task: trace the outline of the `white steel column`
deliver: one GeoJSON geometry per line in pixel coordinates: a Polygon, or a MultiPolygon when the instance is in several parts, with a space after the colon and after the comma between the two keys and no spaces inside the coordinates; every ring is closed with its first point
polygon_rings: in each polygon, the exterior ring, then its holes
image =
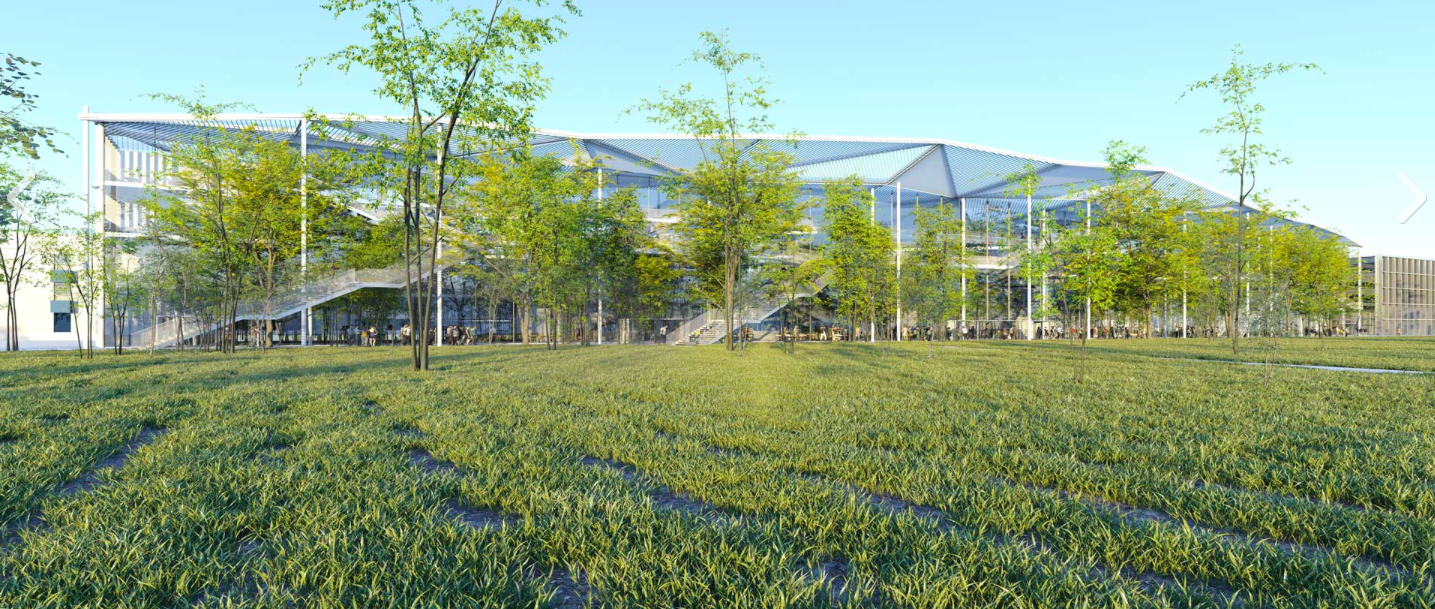
{"type": "MultiPolygon", "coordinates": [[[[603,329],[604,325],[603,308],[603,299],[600,285],[599,292],[598,303],[597,338],[597,344],[601,346],[603,343],[603,329]]],[[[603,200],[603,170],[600,166],[598,170],[598,176],[597,197],[600,202],[603,200]]]]}
{"type": "MultiPolygon", "coordinates": [[[[301,290],[307,293],[308,289],[307,260],[307,178],[308,174],[307,159],[307,137],[308,125],[307,118],[300,119],[301,160],[302,164],[301,185],[301,290]]],[[[301,314],[301,346],[309,346],[312,329],[312,307],[308,305],[306,297],[306,305],[301,314]]]]}
{"type": "MultiPolygon", "coordinates": [[[[1043,319],[1043,328],[1044,334],[1049,335],[1049,333],[1045,327],[1046,317],[1049,311],[1049,295],[1048,274],[1047,269],[1043,269],[1042,285],[1043,319]]],[[[1042,234],[1045,244],[1051,241],[1046,240],[1047,222],[1047,215],[1046,204],[1044,203],[1041,219],[1042,223],[1042,234]]]]}
{"type": "MultiPolygon", "coordinates": [[[[443,321],[443,294],[442,273],[437,262],[442,259],[443,254],[442,241],[442,229],[441,225],[442,217],[436,210],[435,225],[435,244],[436,254],[431,271],[433,275],[432,280],[435,286],[435,299],[437,303],[435,322],[435,346],[442,346],[444,330],[443,321]]],[[[447,152],[446,146],[440,145],[436,154],[437,164],[442,165],[447,152]]],[[[436,185],[436,192],[442,192],[444,186],[441,182],[436,185]]],[[[422,263],[420,262],[418,270],[422,271],[422,263]]]]}
{"type": "Polygon", "coordinates": [[[965,198],[960,198],[960,212],[962,217],[961,226],[961,239],[960,246],[962,249],[962,260],[964,261],[961,279],[961,325],[960,330],[964,331],[967,321],[967,278],[966,274],[967,266],[965,262],[969,252],[967,248],[967,211],[965,198]]]}
{"type": "Polygon", "coordinates": [[[894,212],[894,228],[896,236],[896,320],[895,328],[896,342],[902,342],[902,329],[901,286],[902,254],[901,231],[901,183],[897,181],[896,186],[894,212]]]}
{"type": "MultiPolygon", "coordinates": [[[[875,225],[875,203],[876,199],[875,194],[875,188],[869,188],[869,218],[871,223],[875,225]]],[[[869,319],[869,343],[875,343],[875,319],[869,319]]]]}
{"type": "MultiPolygon", "coordinates": [[[[436,316],[436,327],[435,346],[443,346],[444,327],[443,322],[443,295],[442,272],[435,262],[433,269],[437,307],[436,316]]],[[[438,261],[442,259],[443,251],[441,238],[436,241],[438,261]]]]}
{"type": "MultiPolygon", "coordinates": [[[[84,195],[84,220],[86,232],[93,235],[95,219],[92,214],[91,130],[91,124],[86,120],[82,118],[82,179],[84,195]]],[[[74,302],[70,303],[71,328],[80,336],[84,335],[78,322],[79,318],[74,302]]],[[[83,106],[82,114],[89,114],[89,106],[83,106]]],[[[86,320],[93,318],[87,311],[86,320]]]]}
{"type": "Polygon", "coordinates": [[[1383,256],[1376,254],[1374,258],[1374,301],[1373,313],[1376,326],[1374,332],[1378,335],[1382,335],[1385,330],[1387,325],[1382,318],[1382,289],[1385,284],[1382,274],[1382,264],[1383,256]]]}
{"type": "MultiPolygon", "coordinates": [[[[1034,339],[1033,299],[1032,278],[1029,266],[1027,272],[1026,291],[1026,303],[1028,323],[1027,328],[1027,340],[1034,339]]],[[[1032,250],[1033,245],[1032,234],[1032,198],[1029,193],[1026,197],[1026,204],[1027,208],[1025,221],[1026,227],[1026,232],[1027,250],[1029,255],[1032,250]]]]}
{"type": "MultiPolygon", "coordinates": [[[[1083,330],[1089,340],[1090,336],[1091,328],[1091,300],[1089,296],[1086,300],[1085,321],[1085,326],[1083,330]]],[[[1091,205],[1089,198],[1085,201],[1086,215],[1086,233],[1089,241],[1090,237],[1092,224],[1091,211],[1091,205]]],[[[1087,247],[1091,247],[1090,242],[1087,247]]]]}
{"type": "Polygon", "coordinates": [[[1356,248],[1357,305],[1356,328],[1356,334],[1358,335],[1362,329],[1363,321],[1363,260],[1360,249],[1356,248]]]}
{"type": "MultiPolygon", "coordinates": [[[[1182,305],[1182,319],[1181,336],[1183,339],[1187,338],[1188,316],[1187,302],[1188,290],[1186,285],[1187,281],[1187,271],[1183,268],[1182,305]]],[[[1182,229],[1183,233],[1187,232],[1187,219],[1183,215],[1182,229]]]]}
{"type": "MultiPolygon", "coordinates": [[[[92,185],[89,190],[101,193],[93,209],[94,218],[86,222],[91,235],[98,235],[102,245],[105,234],[105,221],[107,198],[105,184],[105,172],[108,165],[105,147],[105,129],[103,123],[93,124],[94,133],[88,137],[94,139],[94,152],[98,154],[98,163],[86,170],[92,185]],[[98,171],[99,180],[94,179],[98,171]]],[[[103,325],[98,333],[100,348],[105,349],[103,323],[103,315],[99,321],[103,325]]],[[[103,291],[101,292],[96,309],[103,312],[103,291]]],[[[79,321],[72,312],[72,328],[79,321]]],[[[89,151],[87,147],[85,154],[88,160],[93,153],[89,151]]],[[[116,169],[118,174],[120,166],[117,159],[116,169]]],[[[87,203],[91,194],[87,192],[87,203]]],[[[91,325],[87,329],[92,327],[94,320],[90,320],[91,325]]]]}

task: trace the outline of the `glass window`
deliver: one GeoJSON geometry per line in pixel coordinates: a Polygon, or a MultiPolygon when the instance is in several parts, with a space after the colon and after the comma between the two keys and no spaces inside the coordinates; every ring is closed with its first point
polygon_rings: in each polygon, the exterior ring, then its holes
{"type": "Polygon", "coordinates": [[[71,313],[53,313],[53,332],[58,333],[69,333],[71,330],[71,313]]]}

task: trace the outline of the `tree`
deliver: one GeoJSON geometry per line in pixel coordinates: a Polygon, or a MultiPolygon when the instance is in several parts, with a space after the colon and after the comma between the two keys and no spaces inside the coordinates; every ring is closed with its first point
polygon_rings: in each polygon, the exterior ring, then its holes
{"type": "Polygon", "coordinates": [[[931,344],[939,330],[945,330],[947,321],[960,316],[963,304],[963,280],[972,277],[970,256],[963,240],[963,219],[959,210],[945,201],[935,206],[917,209],[913,215],[915,230],[907,260],[906,286],[903,291],[909,307],[927,325],[928,357],[932,356],[931,344]]]}
{"type": "Polygon", "coordinates": [[[770,258],[762,268],[760,277],[767,296],[774,299],[782,299],[780,327],[784,338],[784,349],[791,354],[796,354],[796,334],[793,330],[789,317],[799,298],[803,293],[813,289],[823,270],[823,261],[819,259],[800,260],[797,254],[800,240],[812,238],[808,230],[789,236],[783,256],[770,258]]]}
{"type": "Polygon", "coordinates": [[[1327,329],[1331,321],[1348,307],[1350,262],[1346,247],[1334,236],[1310,227],[1286,225],[1279,232],[1279,251],[1276,255],[1280,261],[1276,267],[1287,273],[1289,289],[1288,303],[1292,312],[1322,323],[1321,331],[1327,329]]]}
{"type": "Polygon", "coordinates": [[[83,332],[76,328],[77,347],[81,359],[92,359],[94,354],[94,329],[97,315],[104,315],[100,308],[105,282],[104,261],[107,253],[105,240],[102,234],[90,229],[101,217],[99,213],[79,216],[78,228],[62,231],[52,243],[52,249],[44,254],[55,262],[56,268],[62,276],[64,286],[77,313],[82,311],[86,319],[83,332]]]}
{"type": "MultiPolygon", "coordinates": [[[[710,302],[721,304],[726,329],[725,347],[734,350],[732,335],[736,328],[735,309],[743,271],[752,260],[779,244],[800,222],[804,205],[797,199],[801,181],[790,168],[795,157],[766,139],[746,140],[743,133],[762,133],[774,130],[765,113],[774,104],[761,77],[740,75],[744,70],[762,67],[758,55],[731,50],[726,34],[701,32],[701,47],[689,60],[712,68],[722,80],[723,89],[718,100],[697,96],[691,83],[660,92],[658,100],[642,100],[634,109],[648,114],[648,121],[694,138],[702,156],[695,166],[663,184],[676,201],[680,218],[675,228],[690,265],[698,272],[697,286],[710,302]]],[[[786,142],[795,145],[795,133],[786,142]]]]}
{"type": "Polygon", "coordinates": [[[634,318],[645,323],[644,327],[652,329],[651,323],[663,318],[668,314],[683,278],[683,271],[678,254],[665,244],[655,240],[651,247],[644,251],[639,252],[634,264],[634,274],[632,278],[634,289],[629,293],[633,295],[631,309],[634,318]]]}
{"type": "Polygon", "coordinates": [[[1104,224],[1097,223],[1083,211],[1080,219],[1086,221],[1086,226],[1079,226],[1064,230],[1062,236],[1058,238],[1056,257],[1065,280],[1064,285],[1074,298],[1084,303],[1085,323],[1080,342],[1080,353],[1074,371],[1074,382],[1083,383],[1086,371],[1087,341],[1091,334],[1092,311],[1106,310],[1114,305],[1123,254],[1119,248],[1114,231],[1104,224]]]}
{"type": "Polygon", "coordinates": [[[823,214],[827,239],[822,249],[824,267],[830,275],[829,289],[835,298],[838,315],[847,319],[855,337],[858,320],[865,317],[869,323],[869,336],[874,341],[876,337],[875,328],[879,313],[887,310],[894,267],[895,241],[890,231],[875,221],[870,193],[863,192],[861,179],[850,175],[847,179],[827,182],[824,193],[823,214]]]}
{"type": "Polygon", "coordinates": [[[139,262],[135,255],[135,242],[108,240],[101,257],[100,298],[111,334],[114,338],[113,351],[116,355],[122,354],[125,344],[127,323],[131,309],[143,305],[146,298],[144,280],[139,262]]]}
{"type": "Polygon", "coordinates": [[[20,349],[18,318],[18,292],[24,285],[46,283],[50,279],[37,280],[33,272],[35,265],[43,260],[45,253],[53,249],[58,215],[67,198],[54,188],[59,182],[44,174],[23,176],[6,165],[0,163],[0,284],[4,285],[5,295],[6,331],[5,350],[16,351],[20,349]]]}
{"type": "MultiPolygon", "coordinates": [[[[1027,164],[1022,170],[1007,175],[1004,180],[1009,185],[1006,195],[1010,198],[1026,200],[1027,208],[1023,221],[1026,228],[1025,239],[1018,241],[1010,228],[1006,231],[1008,239],[1015,242],[1007,249],[1018,252],[1019,268],[1025,272],[1026,280],[1027,325],[1026,336],[1028,340],[1034,339],[1034,333],[1036,312],[1034,308],[1033,289],[1036,274],[1045,272],[1045,262],[1048,258],[1042,255],[1036,250],[1032,238],[1034,219],[1032,200],[1042,181],[1034,166],[1027,164]]],[[[1010,302],[1011,293],[1009,281],[1008,286],[1008,297],[1010,302]]],[[[1008,212],[1007,217],[1009,222],[1013,214],[1008,212]]]]}
{"type": "MultiPolygon", "coordinates": [[[[646,219],[633,189],[608,189],[605,195],[591,201],[585,208],[587,212],[585,249],[591,262],[586,266],[588,295],[584,303],[606,300],[610,303],[607,312],[625,311],[631,315],[635,314],[639,299],[623,296],[627,294],[641,294],[642,289],[661,289],[661,285],[648,286],[639,274],[639,264],[649,252],[655,252],[656,241],[649,232],[646,219]]],[[[602,313],[597,318],[597,328],[600,333],[605,325],[602,313]]],[[[596,181],[600,188],[607,186],[596,181]]]]}
{"type": "Polygon", "coordinates": [[[259,346],[268,347],[273,330],[274,301],[284,290],[307,280],[297,264],[305,246],[321,251],[324,237],[343,220],[348,183],[349,156],[346,152],[326,151],[305,156],[282,140],[270,139],[251,131],[240,131],[230,140],[237,148],[240,172],[227,179],[234,203],[228,229],[240,256],[244,256],[255,290],[254,296],[262,305],[265,328],[259,346]]]}
{"type": "MultiPolygon", "coordinates": [[[[150,327],[147,344],[150,355],[154,355],[157,345],[157,332],[164,307],[169,306],[171,311],[181,311],[185,295],[182,288],[186,272],[184,268],[182,246],[161,232],[157,223],[149,222],[143,225],[143,234],[139,241],[144,264],[136,273],[136,280],[144,297],[144,306],[149,316],[150,327]]],[[[178,331],[182,329],[182,313],[175,316],[178,331]]],[[[175,348],[182,349],[184,340],[179,340],[175,348]]]]}
{"type": "MultiPolygon", "coordinates": [[[[1244,211],[1253,197],[1258,195],[1256,174],[1264,167],[1283,165],[1291,162],[1278,148],[1261,141],[1266,108],[1256,100],[1257,86],[1268,78],[1294,71],[1321,70],[1315,63],[1272,63],[1260,64],[1242,63],[1243,49],[1237,44],[1233,49],[1229,67],[1224,71],[1189,85],[1182,97],[1193,92],[1207,90],[1215,92],[1229,111],[1217,119],[1214,125],[1201,131],[1206,134],[1230,138],[1231,142],[1219,153],[1225,165],[1223,172],[1237,178],[1238,190],[1231,207],[1234,229],[1229,236],[1230,253],[1227,267],[1222,275],[1222,286],[1231,303],[1239,302],[1243,282],[1250,260],[1246,253],[1247,234],[1249,224],[1244,211]]],[[[1227,331],[1231,339],[1233,354],[1239,354],[1240,306],[1227,306],[1227,331]]]]}
{"type": "MultiPolygon", "coordinates": [[[[442,0],[329,0],[323,6],[337,17],[361,14],[369,40],[305,62],[305,71],[322,62],[345,72],[364,66],[379,76],[375,94],[406,109],[403,137],[382,138],[373,162],[382,169],[380,185],[399,199],[405,228],[404,259],[407,272],[406,301],[414,336],[410,357],[413,370],[427,370],[435,291],[433,283],[439,267],[439,246],[449,194],[474,173],[463,156],[478,150],[509,147],[513,141],[526,141],[532,130],[533,104],[547,93],[548,84],[532,55],[563,36],[561,15],[532,18],[498,0],[487,10],[452,5],[442,0]],[[441,18],[429,21],[427,9],[434,9],[441,18]]],[[[569,0],[560,4],[570,15],[578,12],[569,0]]]]}
{"type": "Polygon", "coordinates": [[[330,150],[304,156],[285,139],[276,138],[252,125],[233,129],[216,120],[219,113],[240,104],[207,104],[200,98],[158,94],[154,98],[178,104],[207,127],[170,150],[161,182],[148,187],[142,204],[147,214],[145,241],[152,247],[184,246],[198,251],[204,272],[199,278],[217,280],[220,295],[221,350],[233,350],[237,315],[242,302],[258,302],[265,326],[264,338],[257,346],[267,346],[272,332],[274,299],[286,290],[306,280],[298,261],[305,248],[318,252],[343,241],[336,233],[345,216],[345,203],[353,180],[352,153],[330,150]]]}
{"type": "Polygon", "coordinates": [[[546,255],[545,231],[559,227],[544,227],[542,223],[555,214],[546,208],[564,198],[567,194],[549,195],[558,186],[565,168],[556,159],[527,157],[512,161],[490,156],[480,162],[476,172],[478,176],[468,188],[466,196],[457,198],[451,213],[449,241],[457,253],[455,258],[474,262],[458,265],[458,272],[485,277],[490,285],[505,284],[511,300],[519,309],[513,322],[519,326],[522,344],[530,344],[532,326],[531,315],[544,270],[540,258],[546,255]]]}
{"type": "Polygon", "coordinates": [[[1092,194],[1092,201],[1099,209],[1100,221],[1111,233],[1123,255],[1113,306],[1117,311],[1141,319],[1146,337],[1152,336],[1157,305],[1179,295],[1183,284],[1181,275],[1190,272],[1187,242],[1189,235],[1183,224],[1200,209],[1196,202],[1168,194],[1154,187],[1148,178],[1134,171],[1135,166],[1146,163],[1146,148],[1112,140],[1104,152],[1112,182],[1092,194]]]}
{"type": "Polygon", "coordinates": [[[523,342],[529,342],[527,316],[534,305],[545,308],[546,343],[555,349],[566,326],[577,329],[581,343],[588,344],[591,305],[605,294],[619,294],[636,283],[635,270],[641,252],[653,244],[646,231],[646,222],[632,189],[605,189],[596,161],[580,159],[569,161],[550,156],[535,156],[525,153],[515,159],[494,155],[479,163],[477,180],[458,198],[450,216],[450,231],[445,238],[466,262],[458,266],[459,272],[508,289],[513,302],[523,306],[523,342]],[[577,320],[577,324],[562,323],[567,319],[577,320]]]}
{"type": "MultiPolygon", "coordinates": [[[[197,252],[201,273],[197,277],[214,282],[218,296],[217,322],[221,327],[217,347],[223,352],[232,352],[235,346],[235,323],[249,268],[234,227],[238,222],[240,194],[234,184],[248,171],[249,153],[265,138],[253,126],[233,131],[218,123],[171,149],[168,156],[168,165],[160,184],[150,186],[140,203],[159,234],[174,239],[197,252]]],[[[198,120],[209,121],[222,112],[235,108],[239,104],[207,104],[202,100],[162,94],[151,97],[179,104],[198,120]]]]}
{"type": "Polygon", "coordinates": [[[35,70],[42,64],[8,53],[4,53],[4,63],[0,67],[0,99],[9,100],[12,105],[7,109],[0,109],[0,159],[17,152],[22,156],[38,160],[42,147],[56,153],[63,153],[54,143],[55,129],[30,123],[23,117],[36,108],[38,96],[23,89],[27,80],[41,73],[35,70]]]}

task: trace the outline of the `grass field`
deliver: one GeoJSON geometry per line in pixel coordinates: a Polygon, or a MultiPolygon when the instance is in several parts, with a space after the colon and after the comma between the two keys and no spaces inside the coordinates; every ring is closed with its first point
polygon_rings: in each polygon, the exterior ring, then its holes
{"type": "MultiPolygon", "coordinates": [[[[0,607],[1132,607],[1435,607],[1435,374],[1377,374],[1231,364],[1228,345],[1194,340],[1095,342],[1089,383],[1072,385],[1070,344],[970,343],[951,346],[802,345],[794,358],[763,344],[738,358],[713,348],[438,348],[430,374],[408,373],[401,350],[328,348],[233,355],[135,353],[82,363],[71,354],[0,354],[0,607]]],[[[1435,340],[1306,340],[1255,347],[1248,357],[1288,363],[1435,370],[1435,340]]]]}

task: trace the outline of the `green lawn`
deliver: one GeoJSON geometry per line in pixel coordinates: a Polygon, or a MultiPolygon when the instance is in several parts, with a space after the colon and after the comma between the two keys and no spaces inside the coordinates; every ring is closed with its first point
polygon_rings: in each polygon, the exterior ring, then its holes
{"type": "MultiPolygon", "coordinates": [[[[1071,344],[977,343],[944,346],[802,345],[794,357],[762,344],[739,358],[709,347],[440,348],[427,375],[408,372],[402,350],[332,348],[223,355],[134,353],[82,363],[72,354],[0,354],[0,589],[0,607],[606,607],[1043,607],[1062,606],[1435,607],[1435,375],[1372,374],[1192,360],[1231,357],[1224,342],[1094,341],[1089,383],[1071,384],[1071,344]]],[[[1435,340],[1305,339],[1250,347],[1249,359],[1435,371],[1435,340]]]]}

